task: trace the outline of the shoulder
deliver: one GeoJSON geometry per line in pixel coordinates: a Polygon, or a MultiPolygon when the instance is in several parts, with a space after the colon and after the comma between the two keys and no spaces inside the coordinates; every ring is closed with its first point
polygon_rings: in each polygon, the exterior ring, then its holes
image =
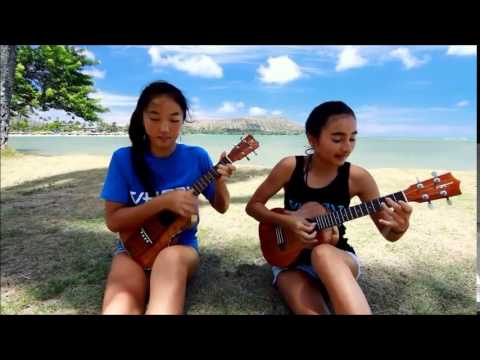
{"type": "Polygon", "coordinates": [[[127,146],[129,147],[124,147],[120,148],[115,151],[114,152],[112,156],[113,159],[123,159],[130,158],[131,156],[131,146],[127,146]]]}
{"type": "Polygon", "coordinates": [[[355,181],[361,181],[366,178],[371,177],[371,174],[364,168],[360,166],[352,164],[350,164],[350,178],[355,181]]]}
{"type": "Polygon", "coordinates": [[[127,147],[123,147],[118,149],[113,153],[110,164],[110,168],[114,168],[123,173],[128,173],[133,171],[132,154],[132,150],[131,146],[127,147]]]}
{"type": "Polygon", "coordinates": [[[203,172],[211,168],[213,164],[211,159],[207,151],[203,148],[199,146],[188,145],[184,144],[177,144],[178,148],[178,154],[176,159],[186,164],[198,166],[200,171],[203,172]]]}
{"type": "Polygon", "coordinates": [[[370,172],[364,168],[358,165],[350,164],[349,183],[352,195],[357,195],[362,193],[369,192],[373,189],[377,188],[376,182],[370,172]]]}
{"type": "Polygon", "coordinates": [[[278,162],[273,168],[270,174],[270,177],[272,177],[280,179],[284,182],[288,181],[292,175],[295,169],[296,165],[296,157],[294,156],[287,156],[289,157],[285,157],[278,162]]]}
{"type": "Polygon", "coordinates": [[[193,155],[201,157],[208,157],[209,155],[207,151],[203,148],[199,146],[190,145],[182,144],[177,144],[178,147],[180,152],[187,153],[190,155],[193,155]]]}
{"type": "Polygon", "coordinates": [[[296,166],[296,157],[294,156],[287,156],[280,160],[275,166],[275,167],[284,171],[289,171],[293,172],[296,166]]]}
{"type": "Polygon", "coordinates": [[[122,168],[126,165],[127,166],[131,164],[131,147],[123,147],[114,151],[112,155],[110,164],[114,166],[121,166],[122,168]]]}

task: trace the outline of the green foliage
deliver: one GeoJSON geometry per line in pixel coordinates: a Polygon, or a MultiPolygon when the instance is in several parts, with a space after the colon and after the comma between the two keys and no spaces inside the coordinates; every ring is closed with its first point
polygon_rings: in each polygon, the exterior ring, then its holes
{"type": "Polygon", "coordinates": [[[48,45],[32,46],[21,45],[17,49],[15,83],[11,107],[12,115],[19,117],[26,117],[35,109],[46,111],[50,109],[57,109],[66,111],[70,115],[75,115],[89,121],[99,121],[98,113],[108,111],[100,105],[97,99],[87,96],[94,92],[94,83],[90,75],[82,73],[83,67],[95,65],[99,61],[89,60],[83,51],[71,46],[48,45]]]}
{"type": "MultiPolygon", "coordinates": [[[[23,118],[11,120],[10,130],[15,132],[36,133],[43,133],[47,132],[54,133],[90,132],[93,130],[89,130],[84,126],[87,124],[72,120],[68,121],[62,121],[58,119],[54,119],[53,121],[30,121],[23,118]]],[[[96,127],[94,132],[111,133],[126,132],[126,127],[117,125],[116,122],[109,124],[100,119],[96,123],[96,127]]]]}
{"type": "Polygon", "coordinates": [[[7,158],[20,157],[24,155],[13,148],[7,145],[5,148],[1,149],[0,150],[0,157],[3,158],[7,158]]]}

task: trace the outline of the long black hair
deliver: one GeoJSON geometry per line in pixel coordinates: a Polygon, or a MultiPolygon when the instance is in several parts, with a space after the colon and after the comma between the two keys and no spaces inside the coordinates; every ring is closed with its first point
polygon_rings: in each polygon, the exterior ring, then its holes
{"type": "MultiPolygon", "coordinates": [[[[323,128],[331,116],[344,114],[346,115],[350,115],[356,118],[354,111],[346,104],[341,101],[328,101],[321,104],[314,108],[308,117],[305,126],[306,134],[311,136],[315,138],[318,138],[323,128]]],[[[313,151],[310,147],[306,152],[309,154],[313,151]]]]}
{"type": "Polygon", "coordinates": [[[132,163],[134,171],[138,176],[143,186],[150,196],[155,196],[155,192],[151,178],[150,171],[145,161],[144,156],[145,152],[149,150],[149,139],[146,133],[143,120],[143,113],[153,98],[159,96],[167,96],[177,103],[182,110],[183,114],[183,122],[185,122],[189,113],[189,108],[187,100],[181,91],[173,85],[164,81],[155,81],[146,86],[141,93],[134,111],[131,117],[128,131],[132,146],[132,163]]]}

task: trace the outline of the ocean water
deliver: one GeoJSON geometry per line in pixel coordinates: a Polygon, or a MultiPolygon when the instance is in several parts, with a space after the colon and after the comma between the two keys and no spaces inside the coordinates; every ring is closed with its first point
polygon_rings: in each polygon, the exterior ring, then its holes
{"type": "MultiPolygon", "coordinates": [[[[363,137],[358,136],[355,150],[347,161],[370,169],[375,168],[417,168],[431,170],[462,170],[477,171],[477,146],[475,140],[469,139],[430,139],[363,137]]],[[[13,136],[9,136],[9,145],[19,151],[50,156],[57,155],[76,154],[111,155],[117,148],[131,145],[127,136],[13,136]]],[[[305,135],[255,135],[261,146],[257,151],[258,157],[252,154],[249,161],[245,159],[241,160],[238,164],[248,164],[272,167],[282,158],[289,155],[304,154],[308,144],[305,135]]],[[[215,163],[222,151],[230,151],[234,145],[238,143],[241,137],[237,135],[190,134],[181,136],[179,142],[187,144],[202,146],[208,151],[215,163]]]]}

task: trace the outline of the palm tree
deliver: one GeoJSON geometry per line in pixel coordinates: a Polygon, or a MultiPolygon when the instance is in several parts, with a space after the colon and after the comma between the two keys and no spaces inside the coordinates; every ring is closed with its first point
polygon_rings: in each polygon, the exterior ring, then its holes
{"type": "Polygon", "coordinates": [[[8,135],[10,120],[10,104],[13,91],[16,61],[16,45],[0,45],[0,123],[0,148],[4,149],[8,141],[8,135]]]}

